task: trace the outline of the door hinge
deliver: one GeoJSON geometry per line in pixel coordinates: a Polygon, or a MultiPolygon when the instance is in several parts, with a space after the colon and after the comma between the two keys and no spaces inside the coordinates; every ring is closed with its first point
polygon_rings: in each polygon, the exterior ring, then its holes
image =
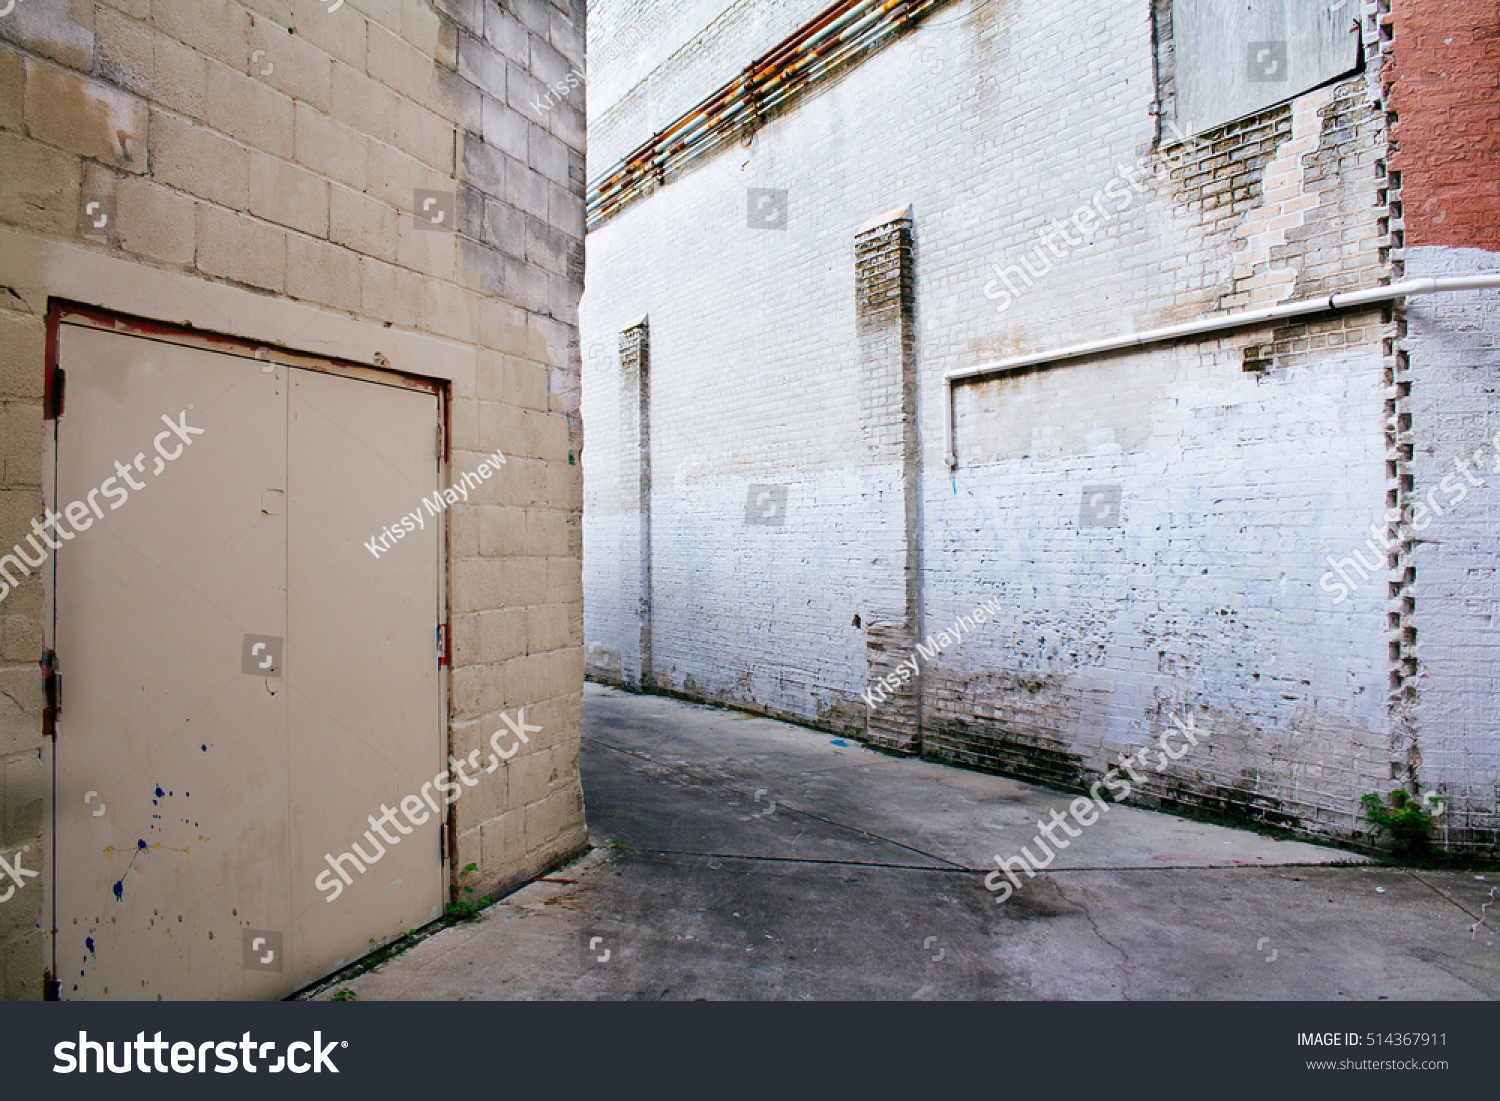
{"type": "Polygon", "coordinates": [[[65,370],[53,363],[48,365],[44,377],[44,420],[57,420],[63,415],[65,400],[65,370]]]}
{"type": "Polygon", "coordinates": [[[437,648],[438,662],[440,666],[446,666],[448,662],[449,643],[450,633],[448,624],[439,624],[437,628],[437,648]]]}
{"type": "Polygon", "coordinates": [[[59,664],[55,652],[46,649],[40,663],[43,672],[44,690],[43,736],[56,738],[56,724],[61,711],[61,677],[59,664]]]}
{"type": "Polygon", "coordinates": [[[444,430],[443,426],[440,422],[436,428],[436,457],[440,463],[444,457],[444,430]]]}

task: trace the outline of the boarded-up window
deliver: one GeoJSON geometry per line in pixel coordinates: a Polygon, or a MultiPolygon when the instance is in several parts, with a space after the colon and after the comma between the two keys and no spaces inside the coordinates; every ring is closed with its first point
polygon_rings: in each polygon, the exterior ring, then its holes
{"type": "Polygon", "coordinates": [[[1362,0],[1190,0],[1172,0],[1170,29],[1176,126],[1188,137],[1256,113],[1359,69],[1360,39],[1357,17],[1362,0]]]}

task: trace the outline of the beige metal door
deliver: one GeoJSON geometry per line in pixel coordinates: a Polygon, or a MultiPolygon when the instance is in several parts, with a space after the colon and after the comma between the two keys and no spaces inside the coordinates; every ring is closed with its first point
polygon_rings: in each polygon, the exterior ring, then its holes
{"type": "Polygon", "coordinates": [[[283,995],[432,915],[443,902],[438,835],[408,837],[331,904],[312,894],[313,860],[348,850],[353,823],[431,779],[442,744],[436,653],[438,532],[432,525],[404,555],[376,562],[352,538],[357,526],[373,523],[369,536],[413,507],[411,485],[436,486],[434,395],[256,361],[250,357],[63,323],[57,349],[67,379],[65,413],[58,421],[53,509],[65,516],[54,557],[55,649],[64,682],[55,749],[55,957],[62,998],[269,998],[283,995]]]}
{"type": "Polygon", "coordinates": [[[289,427],[289,640],[295,644],[296,666],[288,671],[292,817],[291,888],[294,932],[305,980],[320,976],[393,936],[439,917],[443,905],[442,815],[418,810],[421,826],[385,817],[446,768],[439,730],[438,623],[439,516],[427,515],[420,502],[437,491],[437,409],[434,395],[305,371],[293,371],[289,427]],[[377,857],[361,875],[348,860],[341,864],[350,883],[332,873],[327,857],[377,857]],[[375,545],[378,557],[365,544],[405,517],[417,530],[375,545]],[[322,875],[337,891],[315,886],[322,875]]]}

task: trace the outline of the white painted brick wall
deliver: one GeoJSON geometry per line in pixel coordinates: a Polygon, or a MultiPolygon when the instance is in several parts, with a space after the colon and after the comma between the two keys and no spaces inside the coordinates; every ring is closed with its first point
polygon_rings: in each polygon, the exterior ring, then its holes
{"type": "MultiPolygon", "coordinates": [[[[1245,814],[1321,836],[1352,837],[1361,793],[1393,787],[1385,576],[1337,606],[1319,586],[1328,555],[1347,555],[1385,508],[1385,324],[1379,309],[1301,329],[1250,331],[958,388],[958,472],[943,465],[942,372],[1011,355],[1181,321],[1239,305],[1292,271],[1291,298],[1373,285],[1388,273],[1381,250],[1384,131],[1364,75],[1301,98],[1298,110],[1319,109],[1300,185],[1316,199],[1249,258],[1245,236],[1265,228],[1260,172],[1293,137],[1289,106],[1235,125],[1068,255],[1002,315],[984,294],[994,263],[1016,263],[1051,219],[1067,217],[1109,182],[1116,166],[1153,150],[1155,96],[1149,7],[1019,0],[954,5],[731,149],[624,211],[589,235],[590,278],[581,309],[584,362],[586,635],[592,669],[633,668],[634,568],[618,550],[634,519],[623,510],[617,330],[649,313],[652,345],[652,646],[659,685],[851,732],[864,728],[865,631],[852,622],[893,579],[874,551],[879,495],[898,491],[899,470],[862,466],[853,236],[869,218],[910,202],[915,226],[924,634],[995,596],[1006,612],[923,672],[925,751],[961,762],[1017,772],[1015,747],[1031,747],[1026,773],[1070,783],[1163,729],[1168,713],[1191,707],[1214,735],[1149,789],[1148,798],[1245,814]],[[1082,488],[1099,483],[1123,486],[1123,527],[1079,528],[1082,488]],[[746,187],[788,189],[787,231],[746,228],[746,187]],[[746,495],[753,483],[790,486],[785,527],[746,526],[746,495]]],[[[713,90],[695,66],[661,65],[593,128],[640,137],[665,121],[645,104],[695,102],[713,90]]],[[[745,51],[716,62],[730,74],[751,58],[745,51]]]]}
{"type": "MultiPolygon", "coordinates": [[[[1403,345],[1410,355],[1412,384],[1411,411],[1420,439],[1411,464],[1418,498],[1454,472],[1454,461],[1481,451],[1491,459],[1476,475],[1485,481],[1422,532],[1414,559],[1417,653],[1420,660],[1418,716],[1422,783],[1452,799],[1441,826],[1450,831],[1496,831],[1500,790],[1500,594],[1500,473],[1494,472],[1495,438],[1500,435],[1500,402],[1495,383],[1500,362],[1500,294],[1492,291],[1479,294],[1445,294],[1411,300],[1407,309],[1408,333],[1403,345]]],[[[1406,275],[1411,278],[1466,275],[1500,270],[1500,257],[1483,250],[1431,246],[1405,249],[1406,275]]],[[[1443,503],[1450,495],[1440,490],[1436,500],[1443,503]]]]}

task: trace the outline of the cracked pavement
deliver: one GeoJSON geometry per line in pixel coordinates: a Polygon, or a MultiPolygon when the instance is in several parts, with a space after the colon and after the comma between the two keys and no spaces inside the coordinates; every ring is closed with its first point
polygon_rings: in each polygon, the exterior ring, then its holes
{"type": "Polygon", "coordinates": [[[1494,999],[1500,996],[1500,905],[1483,911],[1500,879],[1496,871],[1421,871],[1373,865],[1355,854],[1115,805],[1002,905],[983,887],[983,875],[1031,841],[1050,809],[1064,810],[1076,795],[930,762],[885,756],[843,738],[734,711],[587,685],[584,702],[582,769],[593,852],[489,908],[480,920],[443,930],[369,973],[320,991],[351,987],[361,1000],[826,999],[1494,999]]]}

